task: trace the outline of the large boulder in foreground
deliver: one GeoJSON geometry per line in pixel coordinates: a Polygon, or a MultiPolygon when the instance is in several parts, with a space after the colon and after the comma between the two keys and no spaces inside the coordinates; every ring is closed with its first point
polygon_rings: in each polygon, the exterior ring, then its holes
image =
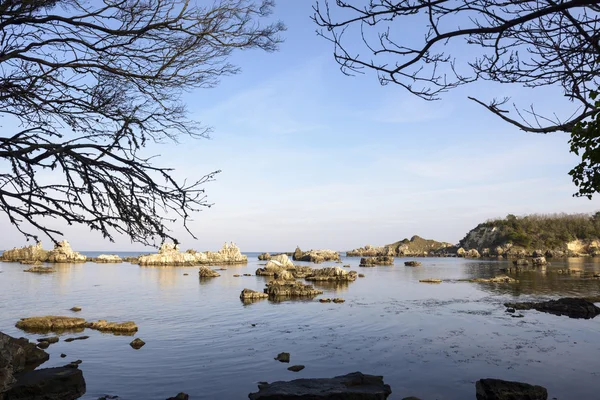
{"type": "Polygon", "coordinates": [[[359,266],[364,267],[372,267],[378,265],[382,265],[386,266],[393,265],[394,261],[394,257],[392,256],[380,256],[376,257],[367,257],[361,258],[359,266]]]}
{"type": "Polygon", "coordinates": [[[249,394],[249,400],[370,400],[386,400],[391,393],[391,389],[389,385],[383,383],[383,377],[370,375],[365,375],[359,372],[355,372],[349,374],[332,378],[300,379],[289,381],[279,381],[268,384],[259,384],[259,392],[249,394]]]}
{"type": "Polygon", "coordinates": [[[528,310],[533,309],[539,311],[561,316],[565,315],[571,318],[577,318],[590,319],[595,317],[600,313],[600,309],[591,302],[585,299],[579,298],[561,298],[561,299],[542,302],[505,303],[505,307],[513,308],[517,310],[528,310]]]}
{"type": "Polygon", "coordinates": [[[355,281],[357,278],[357,271],[347,271],[342,268],[338,267],[327,267],[329,268],[314,269],[311,274],[304,278],[308,281],[355,281]]]}
{"type": "Polygon", "coordinates": [[[0,332],[0,398],[2,398],[2,393],[6,391],[16,383],[16,379],[14,375],[24,371],[34,369],[49,359],[49,354],[39,348],[33,343],[24,338],[17,339],[0,332]]]}
{"type": "Polygon", "coordinates": [[[311,250],[304,252],[298,247],[297,247],[292,257],[295,261],[306,261],[310,262],[319,263],[326,261],[341,261],[339,252],[331,250],[311,250]]]}
{"type": "Polygon", "coordinates": [[[547,391],[544,387],[531,385],[524,383],[500,380],[498,379],[482,379],[476,382],[476,400],[547,400],[548,396],[547,391]]]}
{"type": "Polygon", "coordinates": [[[44,316],[42,317],[37,317],[23,318],[14,325],[18,328],[28,332],[44,333],[53,332],[59,332],[69,330],[84,330],[86,322],[84,318],[80,318],[61,316],[44,316]]]}
{"type": "Polygon", "coordinates": [[[15,377],[17,381],[4,395],[4,400],[74,400],[80,398],[86,391],[86,386],[82,371],[74,366],[67,366],[65,367],[50,368],[19,373],[15,377]]]}

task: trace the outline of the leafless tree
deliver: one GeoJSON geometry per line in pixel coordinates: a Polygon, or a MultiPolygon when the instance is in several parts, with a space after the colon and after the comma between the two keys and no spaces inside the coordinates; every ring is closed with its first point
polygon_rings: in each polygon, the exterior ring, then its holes
{"type": "Polygon", "coordinates": [[[84,224],[111,240],[116,232],[129,236],[134,241],[150,245],[168,238],[177,241],[167,226],[174,220],[182,221],[187,231],[190,214],[208,205],[202,184],[212,179],[217,171],[190,182],[175,180],[171,169],[156,165],[152,157],[141,154],[146,143],[174,141],[179,136],[206,137],[210,130],[189,119],[180,95],[185,91],[214,86],[222,76],[234,74],[239,70],[227,60],[235,49],[276,50],[284,26],[278,22],[260,22],[272,12],[273,0],[217,0],[212,5],[200,6],[189,0],[0,0],[0,113],[4,127],[0,139],[0,156],[4,170],[0,169],[0,208],[25,237],[36,239],[41,231],[55,241],[61,232],[49,224],[49,218],[72,224],[84,224]]]}
{"type": "Polygon", "coordinates": [[[589,94],[600,86],[600,2],[588,0],[468,0],[317,0],[314,6],[314,20],[319,27],[318,33],[335,44],[334,56],[344,73],[349,74],[371,70],[377,71],[381,84],[393,83],[426,100],[435,100],[442,93],[459,86],[481,80],[524,85],[528,87],[559,85],[567,98],[575,103],[574,112],[570,116],[540,115],[534,107],[505,109],[511,100],[507,98],[488,100],[469,97],[504,120],[527,132],[546,133],[558,131],[571,132],[576,124],[593,115],[595,105],[589,94]],[[468,58],[463,54],[466,50],[474,56],[468,58]]]}

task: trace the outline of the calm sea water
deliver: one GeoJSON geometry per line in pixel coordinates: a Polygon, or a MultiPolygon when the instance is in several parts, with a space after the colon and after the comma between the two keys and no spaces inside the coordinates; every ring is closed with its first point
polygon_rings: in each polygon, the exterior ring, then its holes
{"type": "Polygon", "coordinates": [[[57,265],[58,273],[43,275],[24,273],[22,264],[0,263],[0,330],[14,336],[24,336],[34,340],[41,335],[26,334],[13,326],[20,318],[43,315],[74,315],[68,308],[80,305],[84,310],[76,315],[90,320],[135,321],[140,328],[135,337],[141,337],[147,344],[137,351],[128,346],[133,337],[116,336],[86,329],[87,340],[53,344],[47,350],[52,356],[44,367],[59,366],[80,358],[88,389],[83,399],[95,399],[104,394],[118,395],[125,400],[162,400],[183,390],[194,399],[246,399],[260,381],[289,380],[304,377],[330,377],[355,371],[382,375],[393,391],[390,400],[414,395],[426,399],[462,400],[475,398],[475,380],[492,377],[547,386],[551,399],[597,399],[600,388],[600,317],[592,320],[577,320],[530,311],[523,312],[525,318],[512,318],[501,304],[506,301],[600,294],[600,281],[580,279],[577,274],[557,274],[557,269],[600,271],[600,260],[576,259],[553,263],[545,272],[519,273],[519,285],[447,282],[437,285],[418,283],[423,278],[453,279],[494,276],[507,262],[425,257],[422,268],[405,268],[401,257],[393,267],[358,268],[359,258],[344,258],[344,263],[367,276],[347,285],[323,285],[324,296],[346,298],[345,304],[322,304],[316,301],[285,301],[276,303],[265,300],[245,306],[238,297],[243,287],[262,291],[267,278],[257,276],[236,278],[233,274],[254,273],[259,263],[255,253],[248,253],[249,264],[230,267],[211,281],[199,281],[196,268],[175,267],[169,268],[140,267],[126,263],[57,265]],[[291,352],[291,364],[284,364],[272,359],[280,352],[291,352]],[[302,364],[307,367],[298,374],[287,370],[288,365],[302,364]]]}

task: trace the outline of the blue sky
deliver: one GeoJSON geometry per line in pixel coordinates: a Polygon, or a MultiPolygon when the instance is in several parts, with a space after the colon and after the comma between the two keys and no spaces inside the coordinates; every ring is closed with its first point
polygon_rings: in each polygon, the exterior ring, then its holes
{"type": "MultiPolygon", "coordinates": [[[[567,212],[591,212],[599,209],[597,201],[571,197],[575,190],[567,173],[578,161],[569,151],[567,134],[537,135],[518,131],[467,99],[468,95],[489,99],[510,95],[526,106],[533,101],[542,108],[565,110],[569,107],[557,89],[525,89],[508,85],[474,84],[443,95],[439,102],[424,102],[396,86],[380,86],[374,73],[349,78],[341,73],[332,56],[332,45],[315,34],[316,27],[310,19],[312,1],[278,1],[274,17],[283,21],[288,28],[279,52],[268,54],[253,50],[235,54],[232,60],[243,69],[239,75],[224,78],[217,88],[191,91],[184,96],[192,117],[214,128],[211,140],[182,139],[180,143],[149,147],[148,154],[161,154],[156,163],[175,167],[177,177],[193,179],[217,169],[224,171],[206,189],[213,207],[196,215],[191,225],[197,241],[175,226],[184,248],[217,249],[226,241],[235,241],[243,251],[292,250],[295,246],[344,250],[369,244],[380,245],[415,235],[457,243],[470,228],[487,219],[512,214],[567,212]]],[[[74,248],[81,250],[138,250],[143,248],[120,237],[114,245],[80,227],[71,227],[64,232],[74,248]]],[[[0,239],[6,249],[26,243],[4,219],[0,239]]]]}

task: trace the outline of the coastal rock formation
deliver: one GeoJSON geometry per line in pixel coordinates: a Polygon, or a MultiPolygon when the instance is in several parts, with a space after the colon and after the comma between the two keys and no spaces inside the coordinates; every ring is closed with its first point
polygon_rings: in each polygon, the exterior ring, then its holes
{"type": "Polygon", "coordinates": [[[212,269],[206,266],[200,266],[199,271],[199,277],[201,278],[205,278],[220,277],[220,274],[218,273],[212,269]]]}
{"type": "Polygon", "coordinates": [[[164,243],[159,249],[158,253],[138,257],[138,264],[142,266],[188,266],[205,265],[228,264],[240,264],[247,263],[247,256],[241,254],[239,248],[232,243],[231,244],[225,243],[223,247],[217,252],[198,252],[194,250],[188,250],[182,253],[177,245],[170,243],[164,243]]]}
{"type": "Polygon", "coordinates": [[[465,253],[464,257],[471,258],[477,258],[481,257],[480,253],[475,249],[470,249],[465,253]]]}
{"type": "Polygon", "coordinates": [[[339,252],[331,250],[311,250],[304,252],[298,247],[297,247],[292,257],[295,261],[306,261],[310,262],[319,263],[326,261],[341,261],[339,252]]]}
{"type": "Polygon", "coordinates": [[[315,289],[312,285],[304,284],[296,281],[280,280],[277,279],[270,282],[268,282],[264,291],[269,297],[313,297],[323,293],[323,291],[315,289]]]}
{"type": "Polygon", "coordinates": [[[351,257],[367,257],[388,256],[392,256],[392,257],[396,255],[396,251],[393,247],[389,246],[377,246],[367,245],[357,249],[351,250],[346,252],[346,256],[351,257]]]}
{"type": "Polygon", "coordinates": [[[48,267],[35,265],[28,269],[22,271],[25,271],[23,272],[40,273],[52,273],[57,271],[52,267],[48,267]]]}
{"type": "Polygon", "coordinates": [[[132,321],[123,322],[119,323],[115,322],[109,322],[105,320],[101,320],[94,322],[86,322],[85,327],[103,332],[124,333],[133,333],[138,331],[137,325],[132,321]]]}
{"type": "Polygon", "coordinates": [[[250,300],[268,298],[268,294],[261,292],[260,292],[245,288],[246,289],[243,289],[240,295],[240,299],[245,300],[250,300]]]}
{"type": "Polygon", "coordinates": [[[348,271],[343,269],[339,267],[327,267],[329,268],[315,269],[313,270],[311,275],[306,276],[305,279],[308,281],[355,281],[357,277],[357,271],[348,271]]]}
{"type": "Polygon", "coordinates": [[[386,266],[389,265],[393,265],[394,261],[394,257],[388,256],[380,256],[376,257],[367,257],[361,258],[359,266],[364,267],[372,267],[378,265],[382,265],[386,266]]]}
{"type": "Polygon", "coordinates": [[[268,384],[258,384],[259,391],[248,395],[250,400],[298,400],[302,399],[321,400],[342,400],[346,399],[359,400],[384,400],[388,398],[391,393],[391,389],[389,385],[383,383],[383,377],[363,374],[359,372],[355,372],[349,374],[332,378],[299,379],[290,381],[279,381],[268,384]]]}
{"type": "Polygon", "coordinates": [[[271,255],[267,252],[258,255],[258,260],[265,261],[267,261],[271,259],[271,255]]]}
{"type": "Polygon", "coordinates": [[[403,265],[411,267],[417,267],[422,265],[422,263],[417,261],[407,261],[403,263],[405,264],[403,265]]]}
{"type": "Polygon", "coordinates": [[[69,317],[63,316],[45,316],[41,317],[37,317],[23,318],[15,324],[16,327],[25,331],[45,333],[52,332],[59,332],[67,330],[82,330],[85,326],[86,321],[82,318],[69,317]]]}
{"type": "Polygon", "coordinates": [[[461,247],[457,249],[456,253],[457,257],[465,257],[466,252],[464,248],[461,247]]]}
{"type": "Polygon", "coordinates": [[[106,254],[101,254],[93,260],[94,262],[99,263],[121,263],[124,261],[118,255],[114,255],[114,254],[110,255],[106,254]]]}
{"type": "Polygon", "coordinates": [[[382,256],[403,256],[418,257],[438,255],[444,255],[449,252],[452,244],[445,242],[441,242],[425,239],[415,235],[410,239],[406,239],[390,244],[376,247],[370,245],[346,252],[347,256],[373,257],[382,256]]]}
{"type": "Polygon", "coordinates": [[[505,303],[504,306],[518,310],[528,310],[533,309],[539,311],[561,316],[565,315],[571,318],[575,318],[590,319],[595,317],[600,313],[600,309],[591,302],[582,298],[561,298],[561,299],[542,302],[505,303]]]}
{"type": "Polygon", "coordinates": [[[2,261],[14,262],[25,261],[32,263],[37,262],[64,263],[73,263],[84,262],[86,261],[86,257],[72,250],[70,245],[66,240],[56,243],[53,250],[47,251],[43,249],[41,241],[35,245],[4,251],[1,257],[2,261]]]}
{"type": "Polygon", "coordinates": [[[547,400],[548,396],[547,390],[544,387],[531,385],[526,383],[506,381],[497,379],[482,379],[476,382],[476,400],[547,400]]]}

